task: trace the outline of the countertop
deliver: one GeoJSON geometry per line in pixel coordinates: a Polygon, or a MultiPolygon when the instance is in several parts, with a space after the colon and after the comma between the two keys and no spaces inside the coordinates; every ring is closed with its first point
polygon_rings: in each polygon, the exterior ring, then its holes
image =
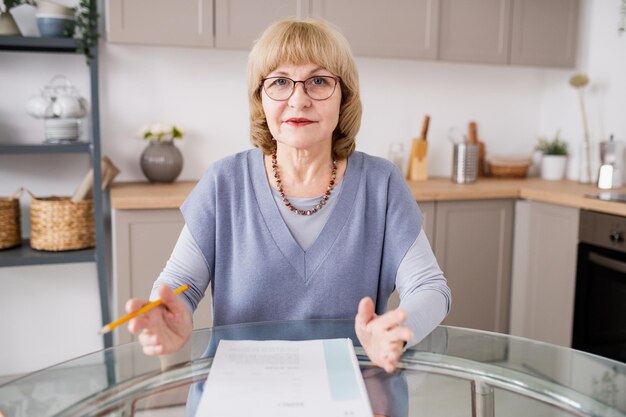
{"type": "MultiPolygon", "coordinates": [[[[610,202],[584,197],[588,194],[597,194],[603,191],[592,185],[581,184],[573,181],[545,181],[537,178],[513,179],[480,178],[477,182],[470,184],[457,184],[446,178],[432,178],[426,181],[406,181],[417,201],[441,201],[495,199],[506,198],[531,200],[619,215],[626,216],[626,203],[610,202]]],[[[111,190],[111,204],[113,209],[127,210],[140,209],[165,209],[178,208],[198,181],[182,181],[171,184],[152,184],[145,182],[114,183],[111,190]]],[[[626,188],[610,191],[626,193],[626,188]]]]}

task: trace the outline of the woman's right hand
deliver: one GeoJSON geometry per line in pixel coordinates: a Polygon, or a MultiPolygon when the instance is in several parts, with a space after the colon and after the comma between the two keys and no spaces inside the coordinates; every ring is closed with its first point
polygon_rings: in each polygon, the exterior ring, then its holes
{"type": "MultiPolygon", "coordinates": [[[[159,297],[162,301],[161,305],[144,314],[130,320],[128,328],[131,333],[138,335],[138,339],[143,348],[144,353],[151,356],[169,354],[176,352],[186,343],[193,329],[192,316],[185,302],[176,295],[171,288],[163,284],[157,291],[159,297]]],[[[125,308],[128,313],[134,312],[146,304],[147,300],[131,299],[126,303],[125,308]]]]}

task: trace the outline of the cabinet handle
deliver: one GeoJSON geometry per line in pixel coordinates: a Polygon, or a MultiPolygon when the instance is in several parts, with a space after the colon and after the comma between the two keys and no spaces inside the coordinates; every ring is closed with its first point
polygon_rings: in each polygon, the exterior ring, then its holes
{"type": "Polygon", "coordinates": [[[591,252],[589,254],[589,260],[597,264],[616,271],[626,274],[626,263],[615,260],[595,253],[591,252]]]}

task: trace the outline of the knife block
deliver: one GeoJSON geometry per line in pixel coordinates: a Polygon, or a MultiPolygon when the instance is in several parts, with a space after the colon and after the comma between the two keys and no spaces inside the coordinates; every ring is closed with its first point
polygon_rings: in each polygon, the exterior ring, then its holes
{"type": "Polygon", "coordinates": [[[416,157],[413,157],[410,165],[409,178],[407,179],[414,181],[424,181],[428,179],[428,165],[426,157],[420,160],[416,157]]]}

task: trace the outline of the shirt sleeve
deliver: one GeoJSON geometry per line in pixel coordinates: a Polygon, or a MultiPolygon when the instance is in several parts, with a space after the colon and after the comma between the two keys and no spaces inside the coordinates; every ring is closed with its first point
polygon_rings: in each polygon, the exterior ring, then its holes
{"type": "Polygon", "coordinates": [[[405,255],[399,266],[396,277],[396,287],[400,297],[400,307],[406,311],[408,316],[406,324],[413,332],[413,338],[406,346],[412,346],[418,343],[438,326],[450,311],[451,294],[445,278],[439,266],[425,234],[422,228],[415,241],[405,255]]]}
{"type": "Polygon", "coordinates": [[[156,291],[161,285],[166,284],[174,289],[184,284],[188,284],[190,288],[186,291],[182,293],[183,299],[187,304],[191,312],[196,309],[211,281],[211,276],[209,268],[199,247],[186,225],[183,228],[170,257],[161,273],[153,285],[150,297],[150,301],[158,298],[156,291]]]}

